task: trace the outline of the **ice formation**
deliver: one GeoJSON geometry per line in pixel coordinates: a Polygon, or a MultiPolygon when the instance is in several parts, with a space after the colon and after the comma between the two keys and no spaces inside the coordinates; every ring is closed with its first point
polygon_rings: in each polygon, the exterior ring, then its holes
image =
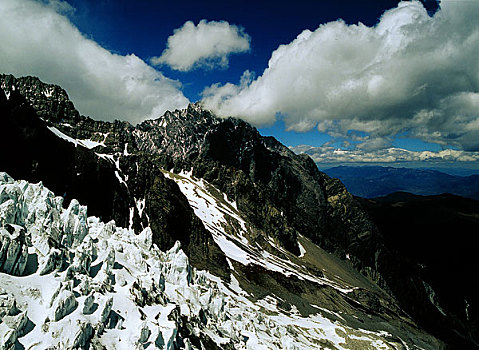
{"type": "Polygon", "coordinates": [[[67,349],[82,348],[131,349],[177,349],[200,349],[209,341],[221,348],[248,349],[299,349],[318,348],[319,344],[338,349],[349,348],[352,343],[379,349],[394,349],[387,341],[387,334],[356,330],[326,318],[320,314],[302,317],[294,307],[288,312],[278,309],[276,299],[270,296],[256,302],[245,293],[234,278],[228,284],[207,272],[193,269],[178,242],[167,252],[160,251],[152,242],[152,233],[149,227],[137,234],[131,230],[117,227],[114,222],[103,223],[97,217],[87,217],[87,208],[73,199],[65,210],[62,197],[57,197],[40,183],[36,184],[14,180],[5,173],[0,173],[0,349],[10,349],[20,345],[27,349],[67,349]]]}

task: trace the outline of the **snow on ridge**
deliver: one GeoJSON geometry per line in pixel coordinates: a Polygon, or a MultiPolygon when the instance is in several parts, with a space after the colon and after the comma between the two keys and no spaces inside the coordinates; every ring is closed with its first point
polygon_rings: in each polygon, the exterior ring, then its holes
{"type": "Polygon", "coordinates": [[[105,146],[104,142],[93,141],[90,139],[84,139],[82,140],[78,140],[79,143],[85,147],[89,149],[92,149],[98,146],[105,146]]]}
{"type": "MultiPolygon", "coordinates": [[[[92,139],[85,139],[81,140],[75,139],[65,134],[59,130],[55,127],[51,126],[48,126],[48,129],[54,133],[57,136],[65,140],[74,144],[76,148],[79,145],[89,149],[92,149],[98,146],[105,146],[105,145],[104,141],[100,142],[91,140],[92,139]]],[[[70,125],[67,126],[71,127],[70,125]]]]}
{"type": "Polygon", "coordinates": [[[48,129],[52,132],[57,136],[71,143],[75,144],[75,147],[77,147],[79,143],[79,141],[70,137],[71,136],[66,135],[56,128],[51,126],[48,126],[48,129]]]}
{"type": "MultiPolygon", "coordinates": [[[[164,171],[165,176],[175,181],[188,200],[196,215],[202,220],[204,225],[211,233],[216,243],[227,257],[244,265],[255,264],[272,271],[278,272],[288,276],[294,275],[300,279],[332,287],[343,293],[351,293],[355,288],[345,284],[341,285],[325,277],[320,277],[305,271],[299,266],[288,259],[284,259],[262,250],[256,249],[249,243],[246,237],[247,229],[246,223],[238,211],[235,203],[227,200],[226,195],[204,180],[194,178],[191,172],[181,172],[180,174],[164,171]],[[241,229],[233,235],[226,232],[225,227],[228,223],[227,219],[236,221],[241,229]],[[216,192],[216,198],[211,192],[216,192]]],[[[287,253],[284,249],[278,246],[268,237],[272,246],[283,253],[287,253]]]]}
{"type": "Polygon", "coordinates": [[[299,246],[300,253],[299,257],[301,258],[304,257],[305,253],[306,255],[306,251],[305,248],[301,245],[302,244],[298,242],[298,246],[299,246]]]}
{"type": "Polygon", "coordinates": [[[338,349],[348,348],[349,335],[361,333],[361,341],[376,348],[392,349],[380,335],[369,332],[354,331],[319,314],[303,318],[293,309],[290,313],[277,309],[277,299],[268,297],[255,304],[247,298],[234,278],[229,286],[207,272],[192,269],[178,242],[167,252],[162,252],[152,242],[152,232],[148,227],[136,236],[132,230],[116,227],[114,221],[103,223],[97,218],[87,216],[87,208],[72,200],[67,209],[62,208],[62,197],[56,197],[40,183],[32,184],[25,181],[15,181],[5,173],[0,173],[0,247],[10,246],[17,256],[0,254],[0,323],[0,343],[6,348],[17,341],[22,346],[29,349],[62,348],[83,348],[89,343],[91,348],[103,346],[116,349],[153,348],[174,349],[180,340],[187,348],[194,349],[189,339],[180,334],[181,316],[187,317],[193,336],[207,335],[220,346],[228,342],[236,349],[314,349],[320,341],[328,340],[338,349]],[[206,324],[200,320],[203,316],[207,319],[206,324]],[[21,277],[15,276],[14,269],[21,277]],[[269,310],[266,314],[261,308],[269,310]]]}

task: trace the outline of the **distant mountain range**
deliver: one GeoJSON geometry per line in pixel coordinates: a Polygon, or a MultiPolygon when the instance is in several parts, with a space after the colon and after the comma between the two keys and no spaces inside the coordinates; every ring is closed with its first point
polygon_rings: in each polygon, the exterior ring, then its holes
{"type": "Polygon", "coordinates": [[[351,166],[340,166],[322,170],[331,177],[339,178],[350,192],[354,195],[366,198],[370,198],[387,195],[391,193],[400,191],[412,193],[418,195],[435,195],[445,193],[449,193],[473,199],[479,200],[479,175],[461,176],[447,174],[441,171],[421,169],[401,168],[374,166],[363,166],[359,167],[351,166]]]}

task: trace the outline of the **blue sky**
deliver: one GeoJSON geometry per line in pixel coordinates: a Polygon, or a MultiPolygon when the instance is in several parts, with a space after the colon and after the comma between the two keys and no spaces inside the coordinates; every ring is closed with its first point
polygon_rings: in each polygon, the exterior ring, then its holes
{"type": "MultiPolygon", "coordinates": [[[[184,94],[192,101],[200,100],[203,87],[216,83],[238,82],[244,71],[248,70],[261,74],[267,67],[271,54],[279,45],[291,43],[304,29],[314,30],[321,24],[341,19],[350,24],[361,22],[369,26],[375,25],[385,10],[395,7],[399,1],[384,0],[380,1],[297,1],[293,4],[289,1],[243,1],[239,2],[223,1],[176,1],[172,2],[145,0],[68,0],[75,10],[69,17],[81,32],[89,36],[109,50],[123,54],[133,53],[146,61],[150,58],[159,54],[164,50],[168,37],[172,34],[174,29],[181,27],[187,20],[196,23],[203,19],[210,21],[225,21],[242,27],[251,37],[251,49],[248,53],[231,56],[228,69],[198,69],[187,72],[179,72],[166,66],[160,68],[167,76],[182,81],[184,94]]],[[[435,11],[438,5],[435,0],[422,1],[430,11],[435,11]]]]}
{"type": "MultiPolygon", "coordinates": [[[[190,100],[195,101],[201,98],[200,94],[205,87],[218,82],[224,83],[231,82],[237,83],[246,69],[261,74],[267,66],[272,53],[279,45],[291,43],[304,29],[315,30],[320,24],[342,19],[347,23],[354,24],[361,22],[367,25],[374,25],[385,10],[396,6],[398,1],[385,0],[377,1],[295,1],[293,5],[292,1],[188,1],[116,0],[68,0],[75,10],[69,17],[81,32],[89,36],[109,50],[123,54],[134,53],[144,60],[160,54],[165,48],[168,37],[173,34],[173,30],[180,27],[188,20],[197,23],[203,19],[210,21],[225,21],[242,27],[251,36],[251,49],[248,53],[231,56],[228,69],[198,69],[187,72],[179,72],[162,65],[161,70],[169,77],[180,80],[183,84],[183,91],[190,100]]],[[[430,0],[426,2],[431,9],[437,7],[437,3],[430,0]]]]}
{"type": "MultiPolygon", "coordinates": [[[[105,0],[96,1],[86,0],[70,0],[69,2],[76,10],[70,16],[72,22],[83,32],[110,50],[122,54],[134,53],[146,61],[161,52],[173,30],[180,27],[188,20],[197,23],[204,18],[210,21],[224,21],[241,26],[251,36],[251,48],[249,52],[231,56],[228,68],[222,69],[197,69],[186,72],[180,72],[165,65],[160,68],[166,76],[181,81],[183,85],[182,89],[186,97],[193,101],[201,100],[201,93],[205,87],[217,83],[238,83],[244,71],[249,70],[260,75],[267,67],[271,54],[279,45],[291,43],[304,29],[314,30],[321,24],[341,19],[350,24],[362,23],[369,26],[375,25],[384,11],[396,6],[398,2],[389,0],[381,1],[298,1],[293,4],[289,1],[244,1],[240,2],[210,1],[203,2],[193,1],[179,1],[171,2],[144,0],[137,1],[121,0],[117,1],[105,0]]],[[[280,120],[271,125],[259,127],[261,134],[274,136],[290,147],[304,144],[319,146],[332,139],[329,135],[314,130],[306,132],[286,131],[284,123],[280,120]]],[[[393,145],[418,151],[423,150],[440,150],[440,146],[413,138],[403,137],[394,139],[393,145]]],[[[435,0],[421,1],[432,15],[437,10],[438,4],[435,0]]]]}
{"type": "Polygon", "coordinates": [[[199,1],[107,0],[3,0],[0,4],[0,71],[17,75],[35,75],[47,82],[58,84],[65,88],[81,113],[103,120],[122,119],[135,123],[154,117],[168,109],[182,108],[189,102],[200,101],[218,115],[240,117],[256,126],[262,134],[274,136],[287,145],[308,153],[318,162],[390,163],[435,162],[450,166],[477,166],[479,158],[479,64],[477,60],[479,53],[479,2],[460,2],[451,0],[397,1],[245,1],[239,2],[199,1]],[[338,149],[347,151],[338,156],[338,149]]]}

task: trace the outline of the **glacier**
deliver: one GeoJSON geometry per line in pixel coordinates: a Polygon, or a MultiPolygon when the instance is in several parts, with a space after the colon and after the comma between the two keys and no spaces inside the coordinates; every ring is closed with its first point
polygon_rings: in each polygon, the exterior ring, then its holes
{"type": "Polygon", "coordinates": [[[96,349],[200,349],[211,343],[218,348],[235,349],[311,349],[322,347],[341,349],[359,348],[396,349],[399,344],[390,342],[389,333],[382,331],[375,332],[351,328],[319,313],[303,317],[294,306],[288,311],[278,308],[278,300],[271,295],[254,302],[233,277],[228,284],[206,271],[200,271],[191,267],[178,241],[169,251],[162,252],[152,242],[152,232],[148,226],[140,232],[116,226],[114,220],[106,223],[87,215],[87,208],[74,199],[64,209],[62,197],[57,197],[40,183],[35,184],[13,179],[5,173],[0,174],[0,349],[12,349],[19,345],[27,349],[70,349],[90,347],[96,349]]]}

